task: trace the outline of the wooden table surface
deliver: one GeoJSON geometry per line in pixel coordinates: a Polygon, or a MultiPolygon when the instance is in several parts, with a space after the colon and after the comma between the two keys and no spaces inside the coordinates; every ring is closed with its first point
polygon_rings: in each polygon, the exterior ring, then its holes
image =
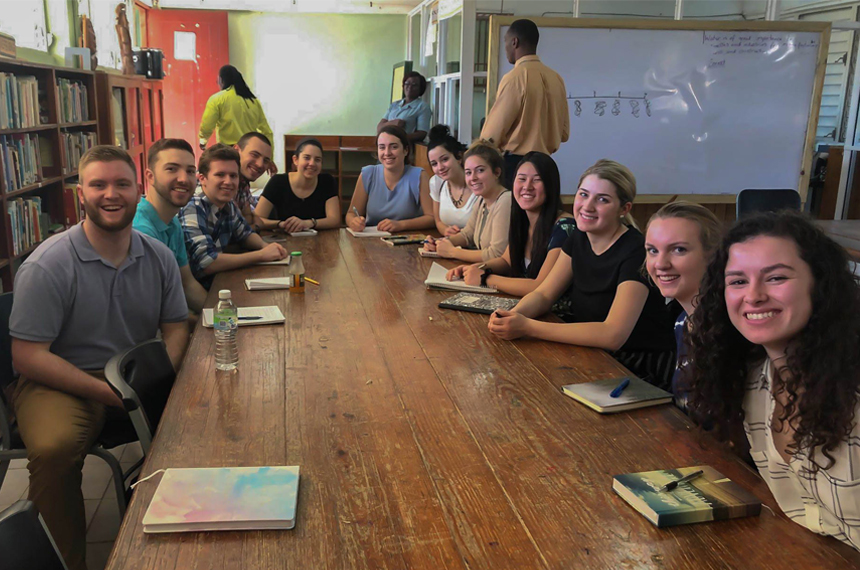
{"type": "Polygon", "coordinates": [[[299,465],[302,469],[295,530],[144,535],[141,521],[161,476],[137,487],[109,560],[110,569],[435,569],[800,568],[860,568],[860,553],[833,539],[817,536],[785,518],[755,472],[696,429],[673,405],[603,417],[560,393],[560,386],[626,372],[604,352],[531,340],[508,342],[494,339],[486,329],[487,316],[437,309],[438,302],[452,293],[425,290],[423,282],[432,261],[420,258],[413,246],[390,247],[375,239],[354,239],[343,230],[290,240],[288,250],[302,250],[307,274],[321,282],[320,288],[308,283],[304,296],[283,291],[245,292],[244,277],[285,275],[285,267],[260,267],[219,275],[208,300],[211,306],[218,288],[230,288],[239,306],[278,305],[288,319],[284,325],[243,327],[239,333],[240,361],[238,374],[215,373],[213,333],[197,327],[142,475],[170,467],[299,465]],[[759,517],[658,529],[611,491],[613,474],[709,464],[757,495],[768,506],[759,517]]]}
{"type": "Polygon", "coordinates": [[[835,241],[844,247],[855,261],[860,261],[860,220],[819,220],[815,223],[835,241]]]}

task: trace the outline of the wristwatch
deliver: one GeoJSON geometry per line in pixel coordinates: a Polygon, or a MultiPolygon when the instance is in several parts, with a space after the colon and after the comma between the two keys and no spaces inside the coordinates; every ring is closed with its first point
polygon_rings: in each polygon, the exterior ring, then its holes
{"type": "Polygon", "coordinates": [[[317,226],[317,219],[315,218],[311,218],[312,224],[312,228],[310,229],[315,229],[317,226]]]}
{"type": "Polygon", "coordinates": [[[487,285],[487,280],[489,276],[493,274],[491,269],[488,267],[484,267],[483,271],[484,271],[482,275],[481,274],[480,282],[481,286],[486,287],[487,285]]]}

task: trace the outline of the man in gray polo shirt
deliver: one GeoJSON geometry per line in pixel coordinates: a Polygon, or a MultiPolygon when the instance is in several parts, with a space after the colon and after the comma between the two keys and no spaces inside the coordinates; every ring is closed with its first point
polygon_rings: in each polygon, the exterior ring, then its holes
{"type": "Polygon", "coordinates": [[[103,379],[103,367],[112,356],[145,340],[155,338],[159,328],[174,366],[178,366],[188,342],[187,307],[177,264],[171,251],[162,243],[131,228],[139,195],[133,160],[119,147],[95,146],[80,159],[78,192],[87,215],[83,222],[41,244],[22,265],[15,276],[13,305],[10,321],[14,367],[22,374],[12,396],[20,432],[27,450],[30,475],[29,499],[35,502],[70,569],[85,570],[86,524],[81,484],[83,460],[102,429],[106,416],[123,416],[122,403],[103,379]]]}

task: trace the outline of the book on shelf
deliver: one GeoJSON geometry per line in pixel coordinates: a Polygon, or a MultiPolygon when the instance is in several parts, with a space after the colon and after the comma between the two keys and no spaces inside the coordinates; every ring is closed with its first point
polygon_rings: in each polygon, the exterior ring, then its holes
{"type": "Polygon", "coordinates": [[[57,78],[57,84],[58,102],[59,106],[61,123],[72,123],[89,121],[88,98],[88,94],[86,85],[80,81],[63,78],[57,78]]]}
{"type": "Polygon", "coordinates": [[[2,164],[6,192],[11,192],[42,181],[42,150],[44,146],[43,141],[38,134],[31,133],[27,134],[0,135],[0,160],[2,164]]]}
{"type": "Polygon", "coordinates": [[[752,494],[708,465],[618,475],[613,478],[612,489],[657,527],[662,527],[759,515],[761,510],[761,502],[752,494]],[[666,485],[698,471],[702,474],[667,491],[662,488],[666,485]]]}
{"type": "Polygon", "coordinates": [[[78,164],[82,155],[91,148],[97,145],[97,137],[96,132],[76,131],[74,132],[61,132],[61,139],[67,157],[66,164],[63,170],[65,174],[73,172],[78,169],[78,164]]]}
{"type": "Polygon", "coordinates": [[[28,75],[21,76],[9,73],[0,73],[0,125],[0,129],[17,129],[34,127],[47,122],[44,93],[40,93],[38,80],[34,76],[28,75]]]}
{"type": "Polygon", "coordinates": [[[70,227],[80,222],[84,217],[84,213],[83,208],[77,195],[77,184],[73,182],[66,182],[63,188],[63,213],[65,226],[70,227]]]}
{"type": "Polygon", "coordinates": [[[50,227],[50,219],[47,213],[42,211],[42,198],[38,196],[28,198],[19,198],[7,201],[7,214],[12,236],[13,255],[18,255],[45,239],[48,235],[48,231],[50,227]]]}

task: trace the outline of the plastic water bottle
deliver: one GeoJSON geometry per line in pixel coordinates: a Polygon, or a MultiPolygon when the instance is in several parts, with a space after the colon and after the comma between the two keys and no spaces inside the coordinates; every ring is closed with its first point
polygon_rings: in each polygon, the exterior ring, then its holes
{"type": "Polygon", "coordinates": [[[216,369],[230,371],[236,369],[238,364],[238,349],[236,336],[238,327],[238,314],[236,306],[232,302],[230,290],[219,290],[219,302],[214,312],[214,324],[216,344],[216,369]]]}

